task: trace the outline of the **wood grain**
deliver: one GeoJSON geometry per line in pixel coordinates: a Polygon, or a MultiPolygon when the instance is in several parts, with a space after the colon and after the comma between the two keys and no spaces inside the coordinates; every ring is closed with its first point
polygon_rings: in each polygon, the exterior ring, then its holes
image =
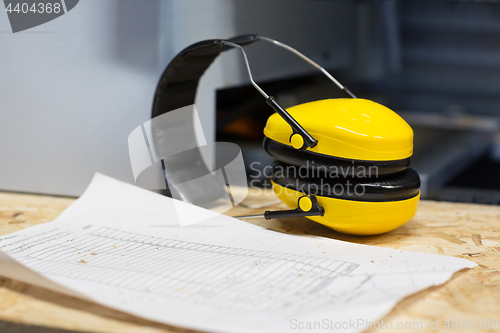
{"type": "MultiPolygon", "coordinates": [[[[471,320],[500,319],[500,207],[469,204],[463,204],[421,201],[416,217],[400,228],[382,235],[360,237],[341,234],[304,218],[271,220],[255,219],[247,221],[280,232],[301,235],[315,235],[362,244],[419,252],[446,255],[469,259],[479,264],[476,268],[456,273],[447,283],[423,291],[406,298],[382,319],[386,323],[413,325],[415,329],[404,330],[423,332],[437,331],[428,328],[429,322],[439,320],[439,331],[451,331],[443,326],[445,322],[465,319],[468,324],[471,320]],[[422,323],[421,330],[414,322],[422,323]]],[[[146,320],[95,304],[8,279],[0,278],[0,332],[42,332],[46,329],[56,332],[188,332],[181,328],[171,327],[146,320]]],[[[9,193],[0,193],[0,236],[38,224],[53,220],[75,199],[44,196],[9,193]]],[[[263,191],[252,190],[245,203],[256,204],[276,200],[273,194],[263,191]]],[[[250,209],[238,207],[228,211],[229,215],[237,215],[261,213],[263,209],[250,209]]],[[[271,207],[273,209],[286,209],[282,204],[271,207]]],[[[459,332],[478,331],[477,329],[465,328],[459,332]]]]}

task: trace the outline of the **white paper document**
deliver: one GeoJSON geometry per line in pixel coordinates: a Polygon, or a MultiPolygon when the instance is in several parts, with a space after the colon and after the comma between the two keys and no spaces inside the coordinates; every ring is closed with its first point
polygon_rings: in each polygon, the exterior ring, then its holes
{"type": "Polygon", "coordinates": [[[362,331],[381,318],[402,298],[431,286],[444,283],[458,270],[476,266],[472,262],[459,258],[408,252],[354,244],[320,237],[282,234],[159,195],[143,189],[97,174],[85,194],[54,221],[26,229],[0,238],[0,275],[76,296],[158,322],[204,331],[225,332],[290,332],[302,329],[322,331],[332,330],[349,332],[362,331]],[[180,227],[179,217],[203,221],[186,227],[180,227]]]}

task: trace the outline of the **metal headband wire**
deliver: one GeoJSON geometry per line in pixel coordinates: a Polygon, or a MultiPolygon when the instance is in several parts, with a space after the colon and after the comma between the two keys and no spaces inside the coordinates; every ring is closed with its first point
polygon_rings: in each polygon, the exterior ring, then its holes
{"type": "MultiPolygon", "coordinates": [[[[330,73],[317,63],[297,50],[290,46],[273,39],[267,37],[261,36],[257,36],[257,39],[266,41],[271,43],[288,51],[293,53],[308,63],[322,72],[326,76],[345,93],[350,97],[355,98],[357,97],[353,94],[343,85],[330,74],[330,73]]],[[[251,71],[247,56],[242,46],[228,41],[222,41],[223,44],[229,46],[236,48],[240,50],[243,56],[250,80],[252,85],[268,100],[269,96],[254,80],[251,71]]]]}
{"type": "Polygon", "coordinates": [[[251,83],[267,100],[269,96],[254,80],[252,75],[251,70],[246,53],[243,48],[243,47],[235,43],[234,43],[227,41],[222,41],[223,44],[226,45],[236,48],[238,48],[241,52],[243,56],[251,83]]]}

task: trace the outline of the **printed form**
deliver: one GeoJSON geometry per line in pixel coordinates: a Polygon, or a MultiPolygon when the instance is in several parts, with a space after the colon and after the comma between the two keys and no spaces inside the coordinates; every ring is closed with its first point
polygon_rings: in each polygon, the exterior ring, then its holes
{"type": "Polygon", "coordinates": [[[319,331],[332,330],[350,332],[363,331],[392,309],[402,298],[431,286],[444,283],[458,270],[476,266],[472,262],[459,258],[408,252],[355,244],[319,237],[282,234],[156,194],[97,173],[86,192],[54,221],[26,229],[0,238],[0,275],[82,298],[157,322],[204,331],[225,332],[288,332],[307,327],[315,328],[319,331]]]}

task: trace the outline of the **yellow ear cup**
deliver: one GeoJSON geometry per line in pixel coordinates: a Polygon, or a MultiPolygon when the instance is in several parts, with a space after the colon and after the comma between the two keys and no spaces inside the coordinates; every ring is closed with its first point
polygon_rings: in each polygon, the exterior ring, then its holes
{"type": "MultiPolygon", "coordinates": [[[[296,105],[287,109],[291,116],[307,130],[318,142],[316,146],[306,150],[314,153],[346,159],[369,161],[389,161],[406,159],[412,155],[413,149],[413,130],[398,114],[386,107],[375,102],[363,99],[328,99],[296,105]]],[[[290,126],[276,113],[269,117],[264,130],[265,136],[274,141],[296,149],[302,147],[300,135],[294,134],[290,126]]]]}
{"type": "MultiPolygon", "coordinates": [[[[311,216],[307,218],[340,232],[347,234],[358,235],[374,235],[384,233],[396,229],[411,219],[416,213],[420,196],[420,192],[417,196],[409,199],[396,201],[378,202],[355,201],[319,196],[315,196],[320,206],[324,208],[325,213],[324,216],[311,216]]],[[[296,209],[303,199],[299,201],[301,197],[306,198],[303,193],[284,187],[272,182],[274,192],[282,202],[292,209],[296,209]]]]}

